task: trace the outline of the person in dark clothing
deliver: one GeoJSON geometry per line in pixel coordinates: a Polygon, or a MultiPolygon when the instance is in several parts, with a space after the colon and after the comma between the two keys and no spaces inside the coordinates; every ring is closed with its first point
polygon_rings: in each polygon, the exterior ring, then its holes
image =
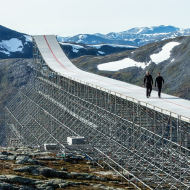
{"type": "Polygon", "coordinates": [[[146,88],[146,94],[147,98],[149,98],[151,94],[152,89],[153,81],[152,75],[149,74],[149,71],[146,71],[146,76],[145,74],[143,86],[147,87],[146,88]]]}
{"type": "Polygon", "coordinates": [[[162,76],[161,77],[159,72],[158,75],[158,76],[155,81],[155,88],[157,83],[158,93],[158,97],[161,98],[161,96],[162,84],[164,84],[164,80],[162,76]]]}

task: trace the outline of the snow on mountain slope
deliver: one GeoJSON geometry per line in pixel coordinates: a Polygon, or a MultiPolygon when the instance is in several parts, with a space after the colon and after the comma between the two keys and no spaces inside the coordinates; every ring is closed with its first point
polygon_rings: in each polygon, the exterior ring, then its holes
{"type": "Polygon", "coordinates": [[[60,42],[61,45],[68,46],[68,45],[72,47],[72,51],[76,53],[78,53],[79,49],[83,48],[84,50],[84,47],[82,46],[73,44],[60,42]]]}
{"type": "Polygon", "coordinates": [[[76,58],[81,56],[88,55],[103,56],[108,55],[114,53],[120,52],[128,50],[133,50],[138,48],[139,47],[125,45],[109,44],[104,44],[92,45],[88,45],[73,43],[67,43],[59,42],[63,50],[70,59],[76,58]]]}
{"type": "Polygon", "coordinates": [[[126,58],[118,61],[111,62],[100,64],[96,67],[100,70],[109,71],[117,71],[125,68],[134,67],[142,67],[140,68],[144,69],[152,63],[150,62],[155,62],[153,63],[158,64],[170,58],[171,52],[172,49],[176,46],[180,44],[179,42],[170,42],[168,43],[167,43],[163,46],[161,51],[158,53],[157,53],[150,55],[151,61],[147,62],[140,62],[134,61],[134,60],[130,58],[126,58]]]}
{"type": "Polygon", "coordinates": [[[76,49],[78,49],[85,48],[83,46],[69,43],[66,43],[60,42],[61,45],[69,45],[76,49]]]}
{"type": "Polygon", "coordinates": [[[69,38],[72,38],[70,36],[66,37],[56,36],[58,41],[61,42],[67,42],[69,38]]]}
{"type": "Polygon", "coordinates": [[[135,49],[139,47],[135,46],[123,45],[113,44],[99,44],[95,45],[89,45],[87,46],[93,47],[99,49],[104,46],[118,47],[125,48],[134,48],[135,49]]]}
{"type": "Polygon", "coordinates": [[[112,62],[101,64],[97,66],[99,70],[115,71],[119,71],[118,70],[130,67],[140,67],[144,69],[146,66],[146,64],[142,62],[141,64],[141,62],[137,62],[132,59],[128,58],[125,58],[125,59],[118,61],[112,62]]]}
{"type": "Polygon", "coordinates": [[[98,53],[103,55],[104,53],[105,55],[105,52],[99,51],[98,52],[98,53]]]}
{"type": "Polygon", "coordinates": [[[87,37],[87,35],[79,35],[79,41],[78,39],[77,43],[83,43],[83,42],[87,37]]]}
{"type": "Polygon", "coordinates": [[[10,56],[10,53],[9,52],[4,50],[0,50],[0,52],[9,56],[10,56]]]}
{"type": "Polygon", "coordinates": [[[32,42],[32,37],[28,35],[24,35],[25,39],[26,37],[26,42],[32,42]]]}
{"type": "Polygon", "coordinates": [[[12,30],[0,25],[0,59],[13,58],[32,58],[32,37],[26,34],[20,33],[16,31],[12,30]]]}
{"type": "Polygon", "coordinates": [[[164,61],[165,60],[169,59],[170,57],[170,53],[171,55],[170,51],[176,46],[180,44],[179,42],[170,42],[168,43],[162,47],[162,49],[159,53],[155,54],[152,54],[150,57],[152,61],[153,62],[157,64],[164,61]]]}
{"type": "Polygon", "coordinates": [[[14,52],[18,51],[22,52],[23,46],[22,42],[16,38],[13,38],[9,40],[4,40],[1,42],[0,43],[0,47],[3,48],[3,47],[9,52],[14,52]]]}

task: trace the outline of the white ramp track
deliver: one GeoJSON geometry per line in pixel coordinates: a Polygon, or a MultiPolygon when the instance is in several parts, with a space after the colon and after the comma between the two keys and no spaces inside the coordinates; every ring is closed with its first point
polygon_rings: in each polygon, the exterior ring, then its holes
{"type": "Polygon", "coordinates": [[[157,111],[162,110],[163,113],[168,111],[181,116],[181,119],[190,122],[190,101],[185,100],[177,97],[162,93],[162,97],[163,98],[159,99],[156,91],[152,91],[151,97],[148,100],[146,97],[146,92],[145,88],[139,87],[135,85],[104,77],[94,74],[83,71],[79,69],[70,61],[62,50],[55,36],[53,35],[48,35],[44,36],[40,35],[38,36],[34,36],[35,41],[44,59],[50,68],[61,75],[66,75],[73,78],[95,85],[128,97],[131,97],[139,101],[152,106],[153,107],[158,108],[157,111]]]}

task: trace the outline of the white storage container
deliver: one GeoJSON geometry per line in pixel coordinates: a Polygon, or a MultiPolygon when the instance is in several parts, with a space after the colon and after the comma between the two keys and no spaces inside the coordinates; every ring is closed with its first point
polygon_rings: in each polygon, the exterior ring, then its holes
{"type": "Polygon", "coordinates": [[[84,137],[74,136],[70,136],[72,137],[67,137],[67,141],[68,145],[73,145],[82,144],[86,143],[84,141],[84,137]]]}

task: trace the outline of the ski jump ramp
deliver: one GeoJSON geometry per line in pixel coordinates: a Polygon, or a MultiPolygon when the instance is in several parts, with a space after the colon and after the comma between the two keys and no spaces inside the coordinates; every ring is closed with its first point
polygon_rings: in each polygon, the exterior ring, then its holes
{"type": "Polygon", "coordinates": [[[70,61],[62,50],[55,36],[51,35],[33,37],[34,80],[18,93],[9,103],[6,108],[7,146],[41,146],[45,143],[56,143],[63,147],[67,147],[65,142],[68,136],[84,136],[88,147],[75,150],[89,155],[99,166],[112,169],[128,181],[128,186],[138,189],[190,189],[190,101],[184,100],[180,98],[162,93],[162,99],[157,98],[157,92],[153,90],[151,98],[147,99],[144,88],[94,74],[80,70],[70,61]]]}
{"type": "Polygon", "coordinates": [[[51,35],[47,36],[34,36],[35,41],[44,59],[50,68],[61,75],[66,75],[75,79],[88,83],[93,86],[97,86],[101,88],[105,89],[113,93],[119,94],[117,96],[131,97],[142,104],[146,104],[152,107],[158,108],[157,111],[161,110],[165,112],[165,113],[169,112],[173,115],[180,115],[182,119],[186,120],[190,122],[190,101],[185,100],[177,97],[162,93],[162,99],[159,99],[156,91],[152,91],[151,98],[147,99],[146,94],[145,88],[139,87],[135,85],[101,76],[80,70],[69,60],[61,48],[55,36],[51,35]]]}

